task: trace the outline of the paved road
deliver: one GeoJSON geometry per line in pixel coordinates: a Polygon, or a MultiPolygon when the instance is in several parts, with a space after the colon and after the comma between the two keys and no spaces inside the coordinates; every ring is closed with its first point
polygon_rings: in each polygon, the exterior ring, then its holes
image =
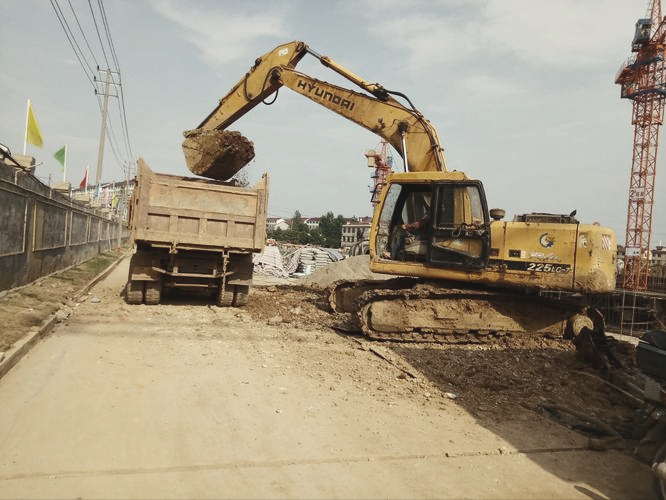
{"type": "Polygon", "coordinates": [[[128,269],[124,263],[94,289],[72,316],[29,352],[0,382],[0,498],[572,498],[651,498],[648,468],[616,452],[588,452],[585,439],[529,412],[517,412],[515,421],[500,423],[492,430],[482,426],[453,402],[427,394],[399,377],[396,368],[333,332],[311,332],[254,324],[245,313],[197,304],[165,304],[154,307],[124,305],[119,295],[128,269]]]}

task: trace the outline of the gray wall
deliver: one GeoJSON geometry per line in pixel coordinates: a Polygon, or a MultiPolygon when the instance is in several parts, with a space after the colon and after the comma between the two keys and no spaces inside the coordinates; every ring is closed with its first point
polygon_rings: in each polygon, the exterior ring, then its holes
{"type": "Polygon", "coordinates": [[[120,240],[122,244],[127,242],[129,235],[126,225],[109,219],[102,214],[76,202],[43,184],[30,173],[0,163],[0,290],[5,290],[29,283],[41,277],[85,261],[103,252],[118,246],[120,240]]]}

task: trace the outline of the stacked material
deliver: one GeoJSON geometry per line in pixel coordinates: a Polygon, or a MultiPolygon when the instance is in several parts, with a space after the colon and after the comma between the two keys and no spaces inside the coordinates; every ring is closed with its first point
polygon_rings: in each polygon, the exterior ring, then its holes
{"type": "Polygon", "coordinates": [[[311,247],[299,248],[292,253],[283,257],[278,247],[269,245],[265,247],[263,252],[253,257],[254,271],[257,274],[279,277],[288,277],[291,275],[301,276],[308,275],[316,270],[324,267],[330,264],[345,259],[344,255],[336,250],[324,248],[311,247]]]}
{"type": "Polygon", "coordinates": [[[344,259],[344,256],[339,252],[332,249],[312,247],[306,247],[298,250],[291,255],[288,262],[285,267],[290,274],[300,274],[307,275],[320,268],[328,265],[334,262],[344,259]]]}
{"type": "Polygon", "coordinates": [[[194,174],[225,182],[232,177],[255,157],[253,143],[236,131],[194,129],[184,132],[185,139],[182,146],[188,169],[194,174]]]}
{"type": "Polygon", "coordinates": [[[277,246],[266,246],[262,252],[254,255],[253,259],[254,269],[254,273],[258,274],[285,278],[289,276],[289,273],[285,270],[282,256],[277,246]]]}

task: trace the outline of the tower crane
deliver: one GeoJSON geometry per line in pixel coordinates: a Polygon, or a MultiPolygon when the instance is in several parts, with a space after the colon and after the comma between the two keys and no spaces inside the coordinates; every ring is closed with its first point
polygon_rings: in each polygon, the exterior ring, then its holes
{"type": "Polygon", "coordinates": [[[615,83],[621,85],[621,98],[633,100],[632,121],[634,134],[631,177],[630,177],[623,277],[623,288],[631,290],[647,290],[649,267],[649,257],[659,128],[663,121],[666,92],[665,61],[666,18],[662,18],[661,9],[661,0],[650,0],[646,17],[639,19],[636,24],[636,29],[631,48],[632,54],[621,67],[616,76],[615,83]]]}

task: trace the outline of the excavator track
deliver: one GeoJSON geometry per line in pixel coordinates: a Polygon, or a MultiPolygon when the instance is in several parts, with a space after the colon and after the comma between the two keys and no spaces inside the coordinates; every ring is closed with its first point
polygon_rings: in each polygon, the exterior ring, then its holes
{"type": "Polygon", "coordinates": [[[475,288],[451,288],[410,279],[396,278],[383,284],[379,281],[339,282],[332,286],[329,296],[331,306],[338,312],[351,313],[355,327],[368,337],[380,340],[419,342],[460,343],[494,343],[500,338],[509,336],[524,337],[573,338],[584,326],[592,328],[593,320],[587,308],[573,301],[548,298],[535,295],[475,288]]]}

